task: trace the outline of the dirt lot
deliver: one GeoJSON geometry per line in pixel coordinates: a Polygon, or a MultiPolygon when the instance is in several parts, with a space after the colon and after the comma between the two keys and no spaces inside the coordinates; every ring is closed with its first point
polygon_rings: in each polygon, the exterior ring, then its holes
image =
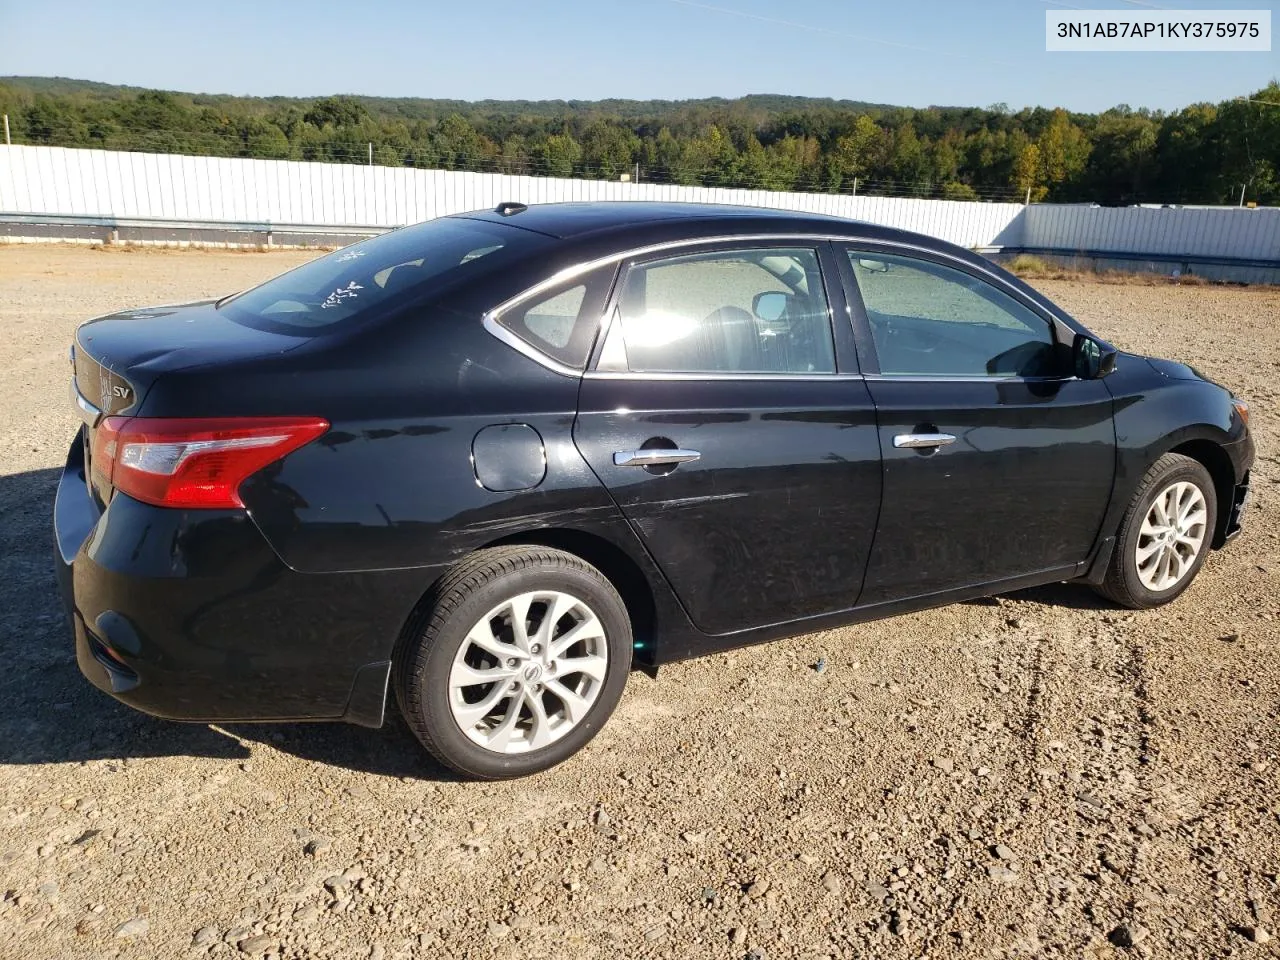
{"type": "Polygon", "coordinates": [[[0,404],[0,544],[0,957],[444,957],[1255,956],[1279,952],[1280,801],[1276,794],[1280,616],[1279,291],[1044,282],[1044,289],[1097,331],[1124,346],[1190,361],[1252,400],[1259,448],[1255,503],[1244,537],[1210,561],[1190,593],[1165,611],[1137,615],[1107,607],[1082,588],[1056,587],[781,642],[635,675],[617,715],[585,753],[552,772],[519,783],[456,783],[430,764],[399,722],[381,731],[317,725],[216,728],[158,722],[119,706],[80,679],[50,573],[50,516],[55,480],[75,425],[67,399],[66,347],[78,321],[114,308],[228,292],[300,261],[304,254],[114,253],[64,247],[0,248],[0,365],[12,373],[0,404]]]}

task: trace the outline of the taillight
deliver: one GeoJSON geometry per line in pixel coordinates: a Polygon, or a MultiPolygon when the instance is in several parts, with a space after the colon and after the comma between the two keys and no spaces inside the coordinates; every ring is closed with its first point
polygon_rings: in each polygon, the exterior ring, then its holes
{"type": "Polygon", "coordinates": [[[230,418],[184,419],[107,417],[98,426],[93,440],[92,469],[118,490],[140,501],[162,506],[190,508],[236,508],[244,506],[237,491],[243,480],[324,433],[330,425],[320,418],[230,418]]]}

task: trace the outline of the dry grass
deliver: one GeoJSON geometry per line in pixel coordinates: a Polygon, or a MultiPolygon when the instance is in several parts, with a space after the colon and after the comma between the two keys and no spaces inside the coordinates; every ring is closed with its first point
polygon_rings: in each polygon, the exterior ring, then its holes
{"type": "Polygon", "coordinates": [[[1169,285],[1192,286],[1218,285],[1225,286],[1245,286],[1240,284],[1212,280],[1193,274],[1184,274],[1176,278],[1157,273],[1147,272],[1112,270],[1083,270],[1064,267],[1030,254],[1019,254],[1003,266],[1021,278],[1029,280],[1057,280],[1141,286],[1164,286],[1169,285]]]}

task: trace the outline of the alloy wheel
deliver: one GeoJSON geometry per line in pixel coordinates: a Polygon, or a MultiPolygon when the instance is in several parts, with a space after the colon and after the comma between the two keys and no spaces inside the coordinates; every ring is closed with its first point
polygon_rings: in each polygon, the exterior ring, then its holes
{"type": "Polygon", "coordinates": [[[1153,500],[1140,529],[1135,551],[1135,561],[1139,579],[1146,588],[1154,592],[1163,592],[1177,585],[1191,570],[1205,543],[1208,512],[1204,494],[1196,484],[1186,481],[1177,481],[1164,488],[1153,500]]]}
{"type": "Polygon", "coordinates": [[[609,664],[605,632],[598,617],[582,599],[561,591],[535,591],[519,594],[493,608],[469,630],[454,659],[449,676],[450,710],[457,725],[472,742],[497,753],[511,754],[538,750],[559,740],[583,720],[601,693],[609,664]]]}

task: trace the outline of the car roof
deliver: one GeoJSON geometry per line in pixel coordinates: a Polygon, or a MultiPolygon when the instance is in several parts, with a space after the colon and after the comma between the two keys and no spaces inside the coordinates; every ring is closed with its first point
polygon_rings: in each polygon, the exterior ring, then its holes
{"type": "Polygon", "coordinates": [[[562,270],[593,260],[603,261],[635,250],[703,239],[809,236],[883,243],[937,253],[1000,277],[1057,316],[1069,316],[1040,292],[974,251],[929,235],[854,219],[801,211],[736,205],[638,201],[600,201],[538,204],[503,203],[496,209],[459,213],[451,217],[483,221],[528,231],[559,241],[532,254],[525,270],[503,270],[500,282],[491,277],[477,302],[509,297],[562,270]]]}
{"type": "Polygon", "coordinates": [[[561,239],[577,239],[592,235],[621,232],[633,228],[678,222],[686,228],[680,232],[688,235],[689,228],[703,223],[708,233],[722,232],[727,224],[734,233],[747,229],[757,229],[763,232],[821,232],[867,236],[871,234],[902,235],[898,231],[851,219],[806,212],[736,205],[637,201],[603,201],[599,202],[534,204],[530,205],[503,204],[496,210],[461,213],[453,216],[501,223],[561,239]],[[513,208],[514,212],[503,213],[498,211],[513,208]]]}

